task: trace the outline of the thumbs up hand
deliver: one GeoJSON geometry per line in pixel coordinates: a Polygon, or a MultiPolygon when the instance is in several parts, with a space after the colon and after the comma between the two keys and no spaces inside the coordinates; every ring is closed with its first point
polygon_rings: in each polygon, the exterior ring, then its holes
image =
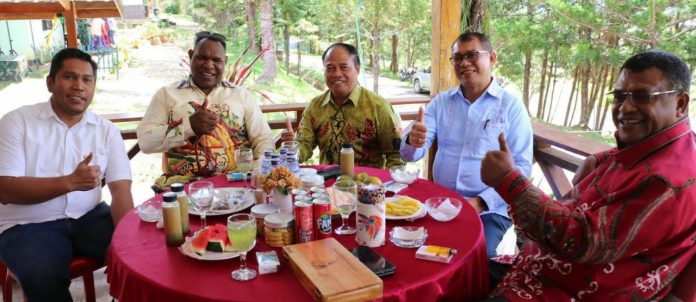
{"type": "Polygon", "coordinates": [[[71,191],[87,191],[92,189],[96,187],[100,182],[100,168],[98,165],[94,165],[90,166],[89,164],[93,157],[91,152],[85,159],[78,164],[73,173],[69,175],[71,188],[71,191]]]}
{"type": "Polygon", "coordinates": [[[285,121],[286,125],[286,129],[283,129],[281,135],[280,141],[282,142],[289,141],[294,141],[295,137],[292,126],[292,122],[291,122],[290,118],[286,117],[285,121]]]}
{"type": "Polygon", "coordinates": [[[511,172],[515,169],[514,161],[511,155],[503,133],[501,133],[498,138],[500,147],[500,151],[490,151],[486,153],[481,165],[481,181],[492,187],[496,186],[511,172]]]}
{"type": "Polygon", "coordinates": [[[410,145],[416,148],[420,148],[424,146],[426,141],[427,127],[424,121],[424,110],[422,106],[419,110],[418,117],[409,134],[408,140],[410,145]]]}

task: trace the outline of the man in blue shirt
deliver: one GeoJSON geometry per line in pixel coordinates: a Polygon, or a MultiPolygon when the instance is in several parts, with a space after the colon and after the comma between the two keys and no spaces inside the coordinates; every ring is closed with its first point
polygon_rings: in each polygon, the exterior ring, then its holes
{"type": "Polygon", "coordinates": [[[488,258],[496,256],[496,248],[506,231],[512,224],[507,211],[507,204],[494,189],[481,182],[480,175],[481,161],[488,150],[499,150],[498,135],[504,133],[516,165],[525,176],[529,177],[531,172],[533,139],[529,116],[521,101],[498,85],[491,75],[492,66],[496,63],[496,55],[487,37],[481,33],[467,32],[460,35],[453,44],[453,53],[450,59],[460,84],[436,96],[428,105],[423,114],[422,108],[418,119],[409,133],[405,135],[400,148],[401,157],[406,161],[417,161],[423,157],[436,138],[438,146],[433,167],[433,176],[435,182],[455,191],[466,199],[480,215],[484,229],[488,258]]]}

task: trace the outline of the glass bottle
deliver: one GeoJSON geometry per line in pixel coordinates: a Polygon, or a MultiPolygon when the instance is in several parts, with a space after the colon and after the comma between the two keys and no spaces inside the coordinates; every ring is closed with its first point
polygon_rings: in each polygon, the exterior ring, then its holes
{"type": "Polygon", "coordinates": [[[178,204],[179,202],[181,224],[182,228],[182,233],[187,235],[190,231],[189,221],[188,204],[188,197],[184,190],[184,185],[181,183],[173,183],[170,187],[172,192],[176,193],[178,204]]]}
{"type": "Polygon", "coordinates": [[[343,175],[354,176],[354,152],[353,148],[352,143],[343,143],[342,148],[340,152],[340,164],[343,175]]]}
{"type": "Polygon", "coordinates": [[[183,242],[183,235],[181,227],[181,216],[176,193],[168,192],[163,194],[164,201],[162,205],[164,228],[165,232],[166,244],[170,246],[180,246],[183,242]]]}

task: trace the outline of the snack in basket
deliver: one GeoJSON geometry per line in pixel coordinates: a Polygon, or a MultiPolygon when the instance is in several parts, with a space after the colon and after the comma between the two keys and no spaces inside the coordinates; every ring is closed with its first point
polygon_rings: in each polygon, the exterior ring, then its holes
{"type": "Polygon", "coordinates": [[[227,234],[227,227],[221,224],[215,224],[215,225],[206,227],[206,228],[195,233],[192,241],[191,242],[192,248],[195,253],[202,256],[206,251],[223,252],[233,252],[232,245],[227,234]]]}
{"type": "Polygon", "coordinates": [[[409,216],[414,214],[418,212],[421,207],[421,203],[417,200],[410,197],[401,195],[396,200],[392,201],[388,201],[386,204],[386,214],[393,216],[409,216]]]}

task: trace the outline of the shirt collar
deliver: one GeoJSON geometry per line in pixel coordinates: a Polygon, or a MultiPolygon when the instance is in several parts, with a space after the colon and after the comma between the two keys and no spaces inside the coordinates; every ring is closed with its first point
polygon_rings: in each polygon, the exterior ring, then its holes
{"type": "MultiPolygon", "coordinates": [[[[39,119],[46,119],[53,118],[57,121],[63,122],[55,112],[52,107],[51,102],[50,96],[48,102],[43,103],[40,109],[38,116],[39,119]]],[[[84,122],[90,124],[97,124],[96,115],[92,114],[87,110],[84,111],[82,118],[77,124],[83,123],[84,122]]]]}
{"type": "MultiPolygon", "coordinates": [[[[350,94],[344,103],[347,102],[352,102],[353,105],[356,106],[358,105],[359,99],[360,96],[363,88],[359,85],[355,85],[357,86],[352,90],[350,94]]],[[[330,89],[326,94],[324,98],[321,103],[322,107],[327,105],[327,104],[331,103],[336,104],[333,101],[332,95],[330,89]]]]}
{"type": "MultiPolygon", "coordinates": [[[[479,98],[480,99],[487,95],[487,94],[493,97],[498,99],[502,97],[504,93],[504,89],[497,83],[496,79],[492,77],[491,82],[487,88],[482,94],[479,98]]],[[[449,94],[450,98],[452,98],[457,94],[462,98],[460,99],[466,100],[461,90],[461,85],[457,85],[457,86],[450,89],[449,94]]],[[[471,100],[468,101],[471,102],[471,100]]]]}
{"type": "MultiPolygon", "coordinates": [[[[193,78],[190,74],[186,80],[181,81],[177,87],[177,89],[183,89],[196,87],[200,90],[195,84],[192,79],[193,78]]],[[[215,86],[217,87],[234,88],[235,86],[233,83],[223,80],[215,86]]]]}
{"type": "Polygon", "coordinates": [[[687,117],[683,117],[672,125],[649,137],[633,145],[625,147],[618,141],[618,132],[615,133],[620,150],[616,155],[617,160],[626,167],[631,167],[646,157],[663,147],[678,139],[679,138],[692,132],[691,129],[689,120],[687,117]]]}

